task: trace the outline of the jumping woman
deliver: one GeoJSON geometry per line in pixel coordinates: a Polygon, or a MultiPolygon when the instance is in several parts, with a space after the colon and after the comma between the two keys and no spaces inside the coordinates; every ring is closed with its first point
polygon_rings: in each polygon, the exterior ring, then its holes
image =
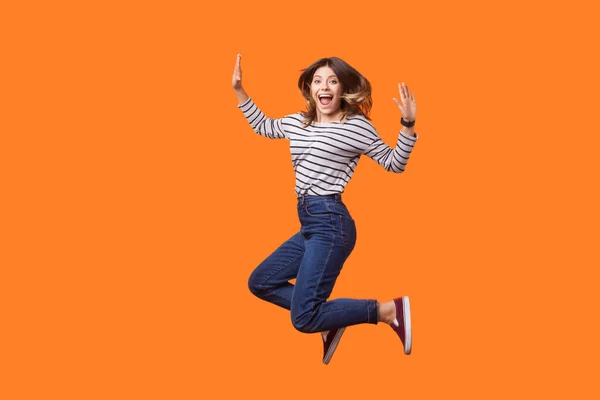
{"type": "Polygon", "coordinates": [[[394,99],[400,110],[402,127],[394,149],[384,143],[370,121],[369,114],[372,104],[370,82],[350,65],[337,57],[319,59],[301,72],[298,82],[298,87],[306,101],[306,111],[288,115],[280,119],[267,118],[242,87],[241,55],[237,54],[232,84],[238,99],[238,105],[255,133],[268,138],[289,140],[296,181],[297,210],[301,229],[278,248],[255,269],[249,279],[249,289],[257,297],[289,310],[293,327],[304,333],[321,333],[324,346],[323,363],[328,364],[346,327],[364,323],[377,324],[381,321],[391,326],[402,342],[405,354],[411,354],[412,338],[409,297],[404,296],[385,302],[344,298],[328,300],[337,278],[356,243],[356,229],[354,220],[342,200],[342,194],[353,174],[361,155],[367,155],[389,172],[403,173],[417,137],[414,131],[417,107],[414,95],[404,83],[399,84],[400,100],[394,99]],[[288,281],[296,278],[295,285],[288,281]]]}

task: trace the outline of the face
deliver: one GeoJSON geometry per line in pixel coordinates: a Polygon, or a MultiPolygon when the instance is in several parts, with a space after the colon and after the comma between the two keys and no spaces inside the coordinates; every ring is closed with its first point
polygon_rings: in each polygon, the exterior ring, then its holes
{"type": "Polygon", "coordinates": [[[341,111],[341,104],[343,91],[340,83],[335,73],[330,67],[324,66],[316,70],[311,83],[311,95],[317,106],[317,121],[322,122],[329,122],[336,119],[341,111]]]}

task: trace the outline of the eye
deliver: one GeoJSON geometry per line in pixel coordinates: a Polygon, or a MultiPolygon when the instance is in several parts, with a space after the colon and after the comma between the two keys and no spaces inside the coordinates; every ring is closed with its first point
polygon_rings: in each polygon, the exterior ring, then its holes
{"type": "Polygon", "coordinates": [[[316,84],[320,83],[320,80],[319,79],[316,79],[312,82],[316,84]]]}
{"type": "Polygon", "coordinates": [[[337,84],[338,83],[337,80],[333,79],[335,80],[331,80],[330,83],[333,84],[337,84]]]}

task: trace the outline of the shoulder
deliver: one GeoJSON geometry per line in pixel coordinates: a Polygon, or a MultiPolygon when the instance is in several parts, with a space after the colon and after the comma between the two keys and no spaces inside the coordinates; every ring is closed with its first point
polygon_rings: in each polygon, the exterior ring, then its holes
{"type": "Polygon", "coordinates": [[[302,112],[298,112],[291,114],[287,115],[284,117],[282,122],[285,124],[295,126],[302,126],[305,120],[305,118],[302,112]]]}
{"type": "Polygon", "coordinates": [[[378,136],[377,132],[374,126],[365,116],[361,115],[354,115],[349,117],[348,117],[344,123],[346,127],[355,131],[358,133],[365,134],[371,136],[378,136]]]}

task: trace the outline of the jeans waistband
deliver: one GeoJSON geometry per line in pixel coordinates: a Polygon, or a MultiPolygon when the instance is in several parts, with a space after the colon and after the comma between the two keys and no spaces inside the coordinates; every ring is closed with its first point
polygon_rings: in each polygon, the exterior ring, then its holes
{"type": "Polygon", "coordinates": [[[317,201],[321,200],[330,201],[342,202],[342,195],[340,194],[334,194],[330,195],[322,195],[324,196],[316,195],[302,195],[297,197],[299,204],[303,204],[307,202],[313,201],[317,201]]]}

